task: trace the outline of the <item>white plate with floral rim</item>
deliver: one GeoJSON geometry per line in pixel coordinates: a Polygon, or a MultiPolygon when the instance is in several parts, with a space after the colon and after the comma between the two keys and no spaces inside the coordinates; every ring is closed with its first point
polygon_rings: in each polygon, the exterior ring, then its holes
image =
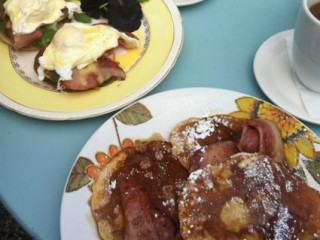
{"type": "Polygon", "coordinates": [[[96,227],[89,204],[91,195],[90,188],[92,181],[92,174],[104,164],[105,160],[111,157],[125,146],[134,144],[135,140],[148,138],[157,132],[168,141],[170,131],[176,124],[190,117],[208,116],[214,114],[229,114],[236,117],[269,119],[275,122],[279,129],[284,143],[284,151],[287,157],[287,163],[296,169],[309,185],[320,191],[320,178],[318,174],[320,170],[320,139],[302,123],[273,105],[256,98],[237,92],[227,90],[210,88],[187,88],[185,89],[173,90],[160,93],[144,98],[134,103],[117,113],[104,123],[92,136],[83,147],[76,159],[68,177],[65,187],[61,205],[60,226],[62,240],[75,239],[100,239],[96,227]]]}

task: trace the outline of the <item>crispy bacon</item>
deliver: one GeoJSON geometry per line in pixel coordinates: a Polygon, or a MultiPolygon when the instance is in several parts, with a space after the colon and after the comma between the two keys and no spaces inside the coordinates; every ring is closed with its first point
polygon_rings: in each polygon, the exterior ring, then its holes
{"type": "Polygon", "coordinates": [[[171,218],[164,213],[158,210],[154,209],[151,210],[152,213],[153,221],[156,231],[158,235],[158,239],[161,240],[171,240],[175,239],[175,227],[173,222],[171,218]]]}
{"type": "Polygon", "coordinates": [[[205,149],[204,154],[201,150],[195,153],[201,155],[199,156],[194,156],[190,164],[189,171],[192,172],[198,169],[204,168],[206,166],[210,164],[216,164],[221,162],[228,158],[234,154],[238,153],[239,151],[236,144],[232,141],[226,141],[222,142],[219,142],[211,144],[207,147],[205,149]]]}
{"type": "Polygon", "coordinates": [[[13,35],[14,48],[16,49],[20,49],[26,47],[27,47],[33,43],[37,40],[42,38],[43,36],[43,31],[39,28],[33,32],[29,34],[17,35],[13,35]]]}
{"type": "Polygon", "coordinates": [[[114,77],[119,80],[125,79],[125,73],[119,65],[115,62],[108,58],[100,57],[97,61],[89,65],[85,68],[80,70],[76,68],[73,69],[72,80],[65,81],[61,81],[61,85],[66,89],[79,91],[80,90],[87,90],[95,88],[99,86],[112,77],[114,77]]]}
{"type": "Polygon", "coordinates": [[[211,164],[215,164],[221,162],[226,159],[230,157],[232,155],[238,152],[239,152],[235,143],[231,141],[226,141],[224,142],[219,142],[208,146],[204,155],[203,161],[201,163],[200,168],[204,167],[210,163],[211,164]]]}
{"type": "Polygon", "coordinates": [[[243,131],[242,136],[238,144],[240,151],[245,152],[258,152],[262,154],[267,155],[277,162],[282,162],[284,158],[283,147],[283,143],[278,129],[274,122],[268,120],[258,119],[249,119],[244,122],[244,127],[243,131]]]}
{"type": "Polygon", "coordinates": [[[239,144],[242,151],[252,153],[258,152],[259,151],[260,139],[259,140],[260,134],[258,130],[258,129],[252,126],[246,126],[243,131],[241,139],[239,144]]]}
{"type": "Polygon", "coordinates": [[[121,194],[121,198],[122,206],[124,210],[125,220],[125,239],[136,240],[157,240],[158,238],[152,219],[152,216],[150,210],[151,205],[147,195],[138,184],[131,179],[131,181],[123,179],[119,184],[121,194]]]}
{"type": "Polygon", "coordinates": [[[136,240],[171,240],[175,239],[175,227],[173,221],[164,213],[154,208],[150,202],[147,192],[143,190],[143,189],[139,183],[133,179],[121,179],[119,183],[120,190],[121,194],[121,198],[122,206],[124,210],[125,219],[125,239],[136,240]]]}
{"type": "MultiPolygon", "coordinates": [[[[76,68],[73,69],[72,80],[65,81],[61,81],[61,84],[65,89],[78,91],[83,90],[87,90],[92,89],[98,87],[112,77],[114,77],[118,80],[122,80],[126,78],[125,73],[122,69],[117,63],[110,59],[113,57],[111,53],[107,51],[102,57],[98,58],[96,62],[90,64],[83,69],[80,70],[76,68]]],[[[34,69],[36,73],[39,66],[39,57],[43,55],[45,48],[42,48],[37,55],[34,62],[34,69]]],[[[54,70],[45,70],[45,75],[50,78],[56,74],[54,70]]]]}
{"type": "MultiPolygon", "coordinates": [[[[207,164],[215,164],[223,161],[233,155],[239,152],[260,153],[270,157],[277,162],[282,162],[284,158],[283,147],[283,143],[278,129],[274,122],[268,120],[258,119],[248,119],[242,121],[242,131],[240,140],[234,139],[220,139],[214,142],[205,144],[190,157],[189,172],[192,172],[198,169],[204,168],[207,164]]],[[[218,128],[217,132],[221,132],[221,128],[218,128]]],[[[211,135],[215,136],[215,133],[211,135]]]]}

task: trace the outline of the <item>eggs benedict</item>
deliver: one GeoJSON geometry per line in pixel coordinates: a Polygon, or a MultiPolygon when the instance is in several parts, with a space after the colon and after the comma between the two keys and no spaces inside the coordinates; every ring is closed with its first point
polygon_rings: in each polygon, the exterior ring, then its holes
{"type": "Polygon", "coordinates": [[[135,48],[139,46],[139,41],[134,35],[121,32],[105,24],[90,25],[77,22],[63,24],[65,25],[57,31],[51,43],[46,47],[40,51],[35,60],[34,67],[40,81],[47,80],[56,84],[58,88],[73,90],[86,90],[98,87],[111,78],[120,79],[125,79],[125,74],[119,64],[114,61],[113,51],[119,44],[126,48],[135,48]]]}
{"type": "Polygon", "coordinates": [[[3,26],[2,31],[0,31],[0,39],[17,49],[31,50],[40,48],[51,40],[58,27],[57,23],[72,17],[74,11],[80,9],[80,2],[75,1],[55,0],[4,0],[0,6],[0,20],[3,26]],[[39,40],[46,37],[46,40],[41,42],[39,40]]]}

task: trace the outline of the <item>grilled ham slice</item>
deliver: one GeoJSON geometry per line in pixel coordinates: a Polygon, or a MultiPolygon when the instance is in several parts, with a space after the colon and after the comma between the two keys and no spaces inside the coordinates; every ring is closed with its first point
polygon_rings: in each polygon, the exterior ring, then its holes
{"type": "Polygon", "coordinates": [[[227,115],[214,115],[216,116],[197,118],[190,118],[176,125],[170,135],[170,141],[173,145],[173,153],[178,157],[181,164],[187,168],[190,173],[209,164],[218,163],[223,161],[233,155],[239,152],[256,153],[267,155],[277,162],[284,162],[283,143],[278,129],[274,122],[268,120],[258,119],[240,119],[227,115]]]}
{"type": "MultiPolygon", "coordinates": [[[[126,75],[122,68],[111,58],[113,58],[112,51],[107,51],[104,55],[99,58],[94,62],[82,69],[74,68],[72,71],[72,80],[61,80],[60,84],[64,89],[78,91],[88,90],[96,88],[100,86],[113,77],[118,80],[125,80],[126,75]]],[[[34,62],[34,69],[36,72],[39,67],[39,59],[43,54],[46,48],[42,48],[36,56],[34,62]]],[[[57,85],[50,80],[53,76],[57,75],[55,71],[51,70],[45,70],[46,82],[57,85]]]]}

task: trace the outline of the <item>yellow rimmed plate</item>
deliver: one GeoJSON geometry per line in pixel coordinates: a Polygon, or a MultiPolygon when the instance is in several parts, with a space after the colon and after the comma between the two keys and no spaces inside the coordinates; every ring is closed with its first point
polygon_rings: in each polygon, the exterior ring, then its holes
{"type": "Polygon", "coordinates": [[[166,76],[174,65],[181,50],[183,42],[183,30],[181,16],[175,4],[169,0],[151,0],[141,4],[144,15],[141,27],[134,33],[139,37],[140,45],[138,49],[125,51],[124,49],[118,49],[116,59],[125,71],[127,76],[125,81],[116,81],[106,86],[97,89],[81,92],[61,92],[51,88],[43,83],[38,81],[36,74],[33,69],[33,63],[36,52],[26,52],[16,51],[0,41],[1,62],[0,69],[0,104],[14,111],[27,116],[41,119],[52,120],[73,120],[93,117],[114,111],[125,106],[146,94],[158,85],[166,76]]]}

